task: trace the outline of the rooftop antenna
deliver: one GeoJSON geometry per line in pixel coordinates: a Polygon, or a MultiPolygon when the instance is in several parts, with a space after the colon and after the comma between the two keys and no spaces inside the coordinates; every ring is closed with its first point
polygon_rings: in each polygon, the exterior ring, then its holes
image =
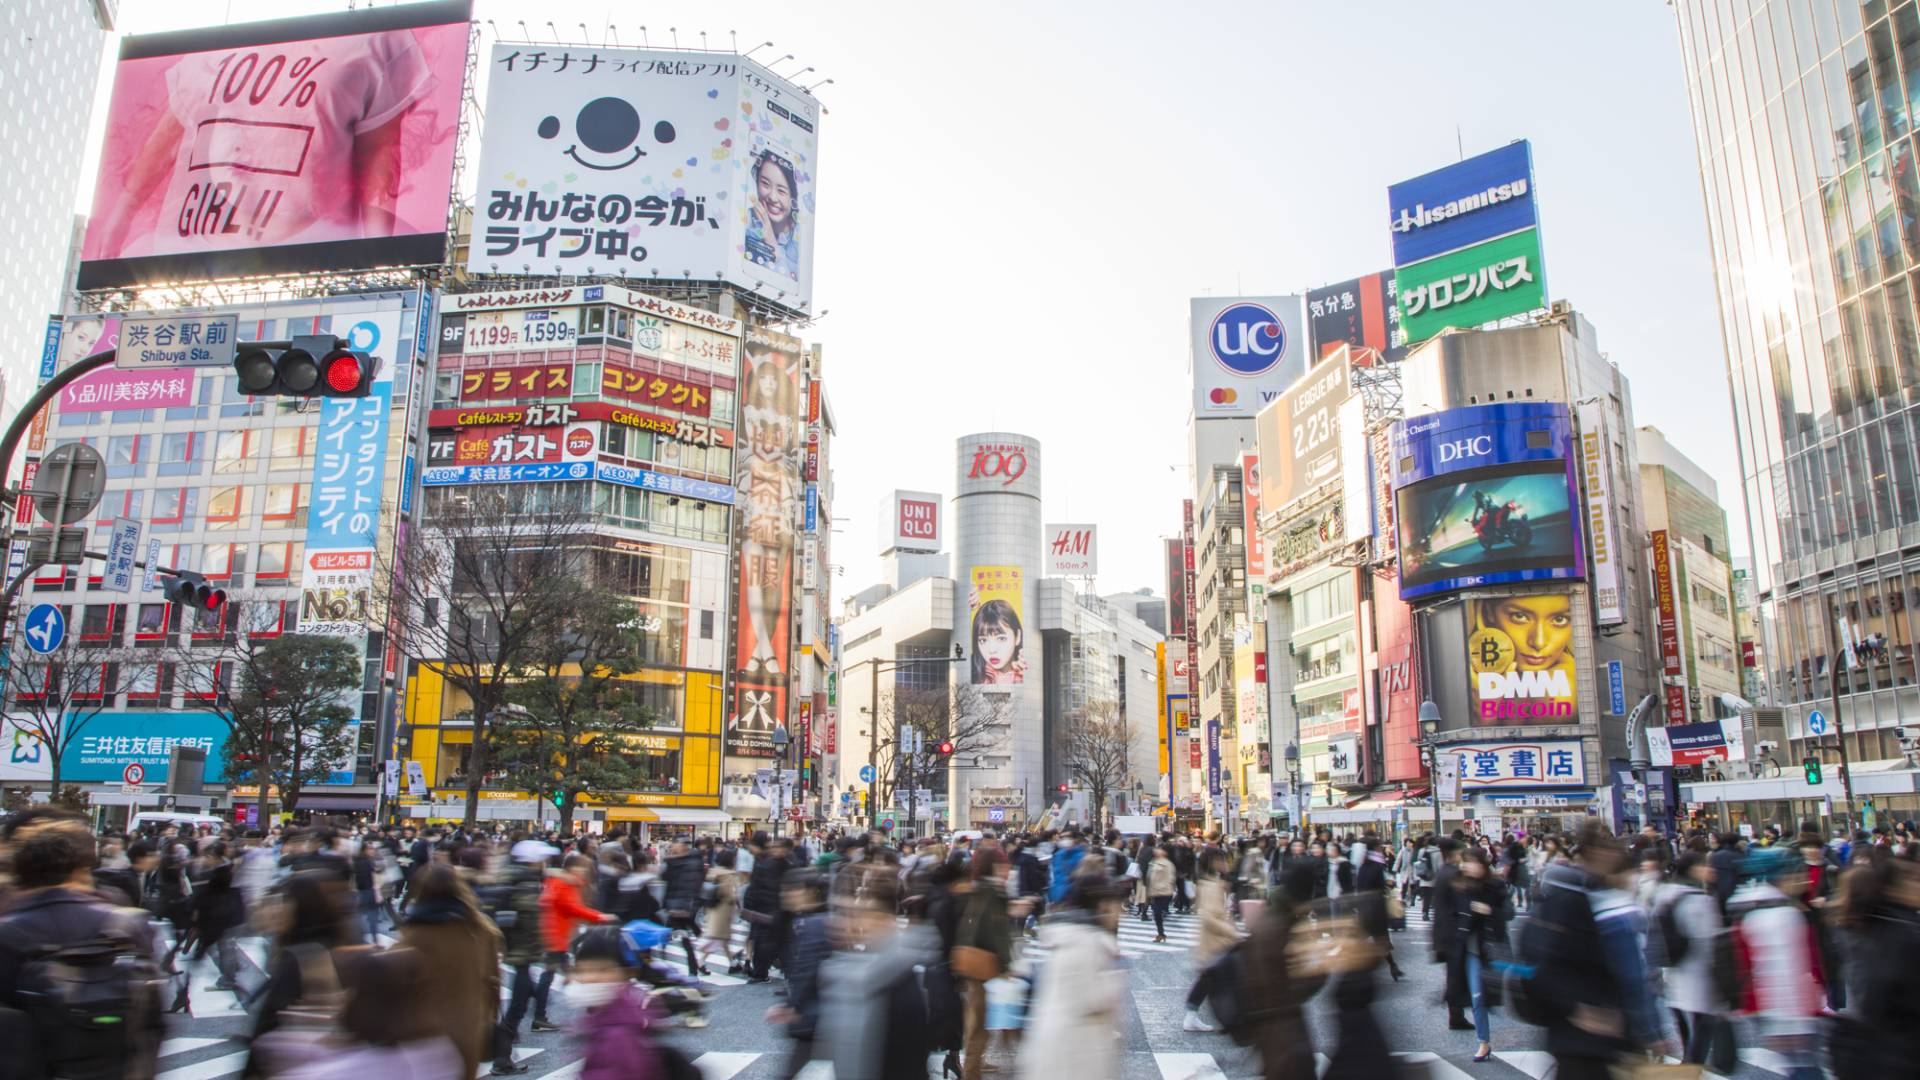
{"type": "Polygon", "coordinates": [[[737,35],[735,31],[729,30],[730,47],[731,52],[738,53],[737,42],[737,35]]]}
{"type": "Polygon", "coordinates": [[[554,43],[559,44],[561,43],[554,23],[550,19],[546,24],[554,38],[554,43]]]}
{"type": "Polygon", "coordinates": [[[677,50],[680,48],[677,38],[677,27],[669,27],[673,42],[673,48],[677,50]]]}
{"type": "Polygon", "coordinates": [[[518,24],[522,31],[523,35],[522,40],[530,42],[531,36],[524,20],[518,20],[518,24]]]}
{"type": "Polygon", "coordinates": [[[706,51],[708,47],[707,42],[707,34],[703,29],[700,33],[701,47],[702,51],[706,51]]]}
{"type": "Polygon", "coordinates": [[[583,21],[578,24],[582,32],[582,40],[590,46],[591,42],[590,32],[586,23],[583,21]]]}
{"type": "Polygon", "coordinates": [[[612,42],[615,46],[619,46],[620,42],[617,33],[617,27],[613,24],[609,23],[607,27],[607,32],[612,42]]]}
{"type": "Polygon", "coordinates": [[[1456,124],[1456,136],[1457,152],[1460,160],[1464,161],[1464,150],[1463,139],[1460,125],[1456,124]]]}
{"type": "Polygon", "coordinates": [[[647,28],[643,23],[639,28],[641,32],[643,41],[643,46],[650,47],[650,41],[647,32],[647,28]]]}

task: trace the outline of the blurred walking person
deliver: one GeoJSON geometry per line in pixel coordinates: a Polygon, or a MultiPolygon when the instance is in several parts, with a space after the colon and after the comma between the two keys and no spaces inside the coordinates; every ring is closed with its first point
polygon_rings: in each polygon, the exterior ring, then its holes
{"type": "Polygon", "coordinates": [[[492,1050],[500,992],[501,934],[477,909],[472,893],[455,868],[445,865],[430,865],[417,876],[415,899],[400,930],[400,943],[420,953],[428,983],[436,989],[421,1004],[432,1029],[447,1033],[460,1053],[468,1076],[474,1076],[492,1050]]]}
{"type": "Polygon", "coordinates": [[[1216,1030],[1203,1019],[1200,1012],[1212,987],[1211,975],[1214,962],[1240,940],[1227,905],[1227,888],[1223,877],[1225,870],[1225,855],[1217,849],[1206,849],[1198,858],[1195,909],[1199,915],[1200,925],[1193,952],[1197,974],[1187,996],[1182,1030],[1189,1032],[1209,1032],[1216,1030]]]}
{"type": "Polygon", "coordinates": [[[976,849],[968,865],[968,878],[955,886],[959,919],[950,961],[963,1004],[962,1080],[980,1080],[989,1038],[986,1026],[987,983],[1007,971],[1012,959],[1012,931],[1004,885],[1008,864],[999,847],[984,845],[976,849]]]}
{"type": "Polygon", "coordinates": [[[1736,925],[1736,951],[1746,958],[1747,981],[1742,1009],[1754,1017],[1762,1043],[1788,1061],[1787,1080],[1820,1080],[1818,1037],[1825,993],[1818,966],[1818,951],[1813,928],[1797,899],[1807,887],[1806,865],[1797,849],[1778,846],[1750,849],[1740,864],[1745,881],[1729,901],[1729,910],[1736,925]]]}
{"type": "Polygon", "coordinates": [[[1448,965],[1449,1010],[1459,1011],[1461,990],[1471,1007],[1473,1028],[1479,1041],[1473,1060],[1484,1063],[1492,1053],[1488,998],[1494,975],[1491,964],[1495,957],[1504,953],[1506,945],[1506,926],[1510,912],[1507,886],[1494,872],[1484,851],[1477,847],[1468,847],[1450,884],[1455,897],[1449,906],[1456,919],[1448,965]],[[1462,984],[1456,987],[1453,975],[1458,970],[1462,984]]]}
{"type": "Polygon", "coordinates": [[[1123,897],[1102,873],[1080,877],[1040,927],[1039,942],[1048,952],[1031,993],[1028,1026],[1019,1046],[1018,1075],[1035,1080],[1119,1076],[1118,1047],[1113,1033],[1127,994],[1127,978],[1119,963],[1116,933],[1123,897]]]}

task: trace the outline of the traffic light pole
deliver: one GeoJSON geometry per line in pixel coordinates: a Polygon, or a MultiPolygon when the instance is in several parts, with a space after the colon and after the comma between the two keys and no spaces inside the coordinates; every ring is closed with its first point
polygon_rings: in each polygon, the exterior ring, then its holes
{"type": "MultiPolygon", "coordinates": [[[[56,372],[26,400],[0,440],[0,480],[10,476],[12,462],[21,442],[31,428],[35,418],[67,386],[92,372],[113,365],[117,358],[117,349],[107,349],[88,356],[56,372]]],[[[30,567],[0,594],[0,627],[10,626],[12,607],[22,584],[35,568],[30,567]]],[[[236,349],[284,349],[292,347],[292,341],[238,342],[236,349]]],[[[0,491],[0,505],[11,511],[26,494],[24,489],[0,491]]],[[[54,546],[57,551],[57,532],[54,546]]]]}
{"type": "Polygon", "coordinates": [[[1857,825],[1854,818],[1854,797],[1849,757],[1845,740],[1846,730],[1842,719],[1838,681],[1843,655],[1840,649],[1837,606],[1831,600],[1826,606],[1830,655],[1829,672],[1830,698],[1836,741],[1838,745],[1847,829],[1845,837],[1850,840],[1857,825]]]}

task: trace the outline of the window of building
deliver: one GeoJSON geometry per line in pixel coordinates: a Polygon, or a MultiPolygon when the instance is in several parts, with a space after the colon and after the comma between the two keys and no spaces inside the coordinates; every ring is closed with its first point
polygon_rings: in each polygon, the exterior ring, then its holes
{"type": "Polygon", "coordinates": [[[136,477],[144,473],[143,453],[146,448],[146,441],[139,435],[111,436],[108,441],[106,458],[108,478],[136,477]]]}
{"type": "Polygon", "coordinates": [[[129,675],[127,682],[127,698],[129,703],[160,704],[171,700],[174,683],[174,666],[166,661],[141,665],[129,675]]]}
{"type": "Polygon", "coordinates": [[[166,488],[155,491],[155,504],[151,525],[182,525],[192,520],[197,509],[199,489],[185,488],[166,488]]]}
{"type": "Polygon", "coordinates": [[[240,485],[214,489],[208,503],[206,528],[210,531],[234,530],[242,527],[247,518],[250,507],[252,488],[240,485]]]}
{"type": "Polygon", "coordinates": [[[175,466],[191,464],[195,460],[196,440],[196,432],[169,432],[160,436],[160,445],[158,453],[158,461],[161,466],[175,466]]]}
{"type": "Polygon", "coordinates": [[[248,472],[252,446],[252,430],[218,432],[216,438],[214,460],[214,473],[219,474],[233,474],[248,472]]]}
{"type": "Polygon", "coordinates": [[[124,615],[124,607],[117,604],[88,604],[82,610],[82,618],[80,630],[80,639],[83,644],[96,645],[116,645],[124,615]]]}
{"type": "Polygon", "coordinates": [[[154,645],[163,644],[168,636],[171,605],[166,603],[143,603],[137,606],[134,622],[134,639],[136,645],[154,645]]]}
{"type": "Polygon", "coordinates": [[[272,433],[269,468],[273,470],[292,470],[311,471],[314,461],[313,451],[316,428],[300,427],[274,429],[272,433]]]}
{"type": "Polygon", "coordinates": [[[294,541],[263,543],[258,546],[255,575],[256,582],[288,580],[291,568],[299,564],[303,543],[294,541]]]}
{"type": "Polygon", "coordinates": [[[263,522],[271,524],[286,524],[304,515],[307,507],[304,498],[305,486],[298,483],[285,484],[269,484],[266,488],[263,510],[263,522]]]}

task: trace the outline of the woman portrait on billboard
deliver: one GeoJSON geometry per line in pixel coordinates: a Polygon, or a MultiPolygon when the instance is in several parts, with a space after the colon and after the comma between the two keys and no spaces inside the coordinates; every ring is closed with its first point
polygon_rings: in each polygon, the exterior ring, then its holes
{"type": "Polygon", "coordinates": [[[1023,631],[1018,613],[1007,600],[995,599],[982,604],[977,604],[972,623],[973,654],[971,664],[973,685],[1021,685],[1028,664],[1022,657],[1023,631]]]}
{"type": "Polygon", "coordinates": [[[1474,655],[1470,660],[1474,672],[1562,673],[1567,695],[1553,694],[1548,700],[1555,705],[1575,706],[1576,662],[1573,646],[1573,615],[1570,596],[1564,593],[1515,595],[1475,601],[1471,642],[1490,632],[1496,643],[1502,636],[1511,646],[1504,657],[1474,655]]]}
{"type": "Polygon", "coordinates": [[[775,675],[783,673],[780,653],[775,647],[775,629],[782,626],[786,604],[786,571],[793,547],[792,526],[798,499],[798,481],[795,463],[798,392],[786,358],[772,347],[749,348],[747,384],[742,403],[742,421],[746,442],[736,470],[744,514],[743,585],[747,594],[746,613],[754,640],[746,669],[775,675]]]}
{"type": "Polygon", "coordinates": [[[791,163],[769,149],[762,149],[755,156],[750,185],[749,219],[745,242],[746,256],[750,262],[773,269],[797,280],[800,260],[797,217],[799,212],[800,191],[796,172],[791,163]]]}

